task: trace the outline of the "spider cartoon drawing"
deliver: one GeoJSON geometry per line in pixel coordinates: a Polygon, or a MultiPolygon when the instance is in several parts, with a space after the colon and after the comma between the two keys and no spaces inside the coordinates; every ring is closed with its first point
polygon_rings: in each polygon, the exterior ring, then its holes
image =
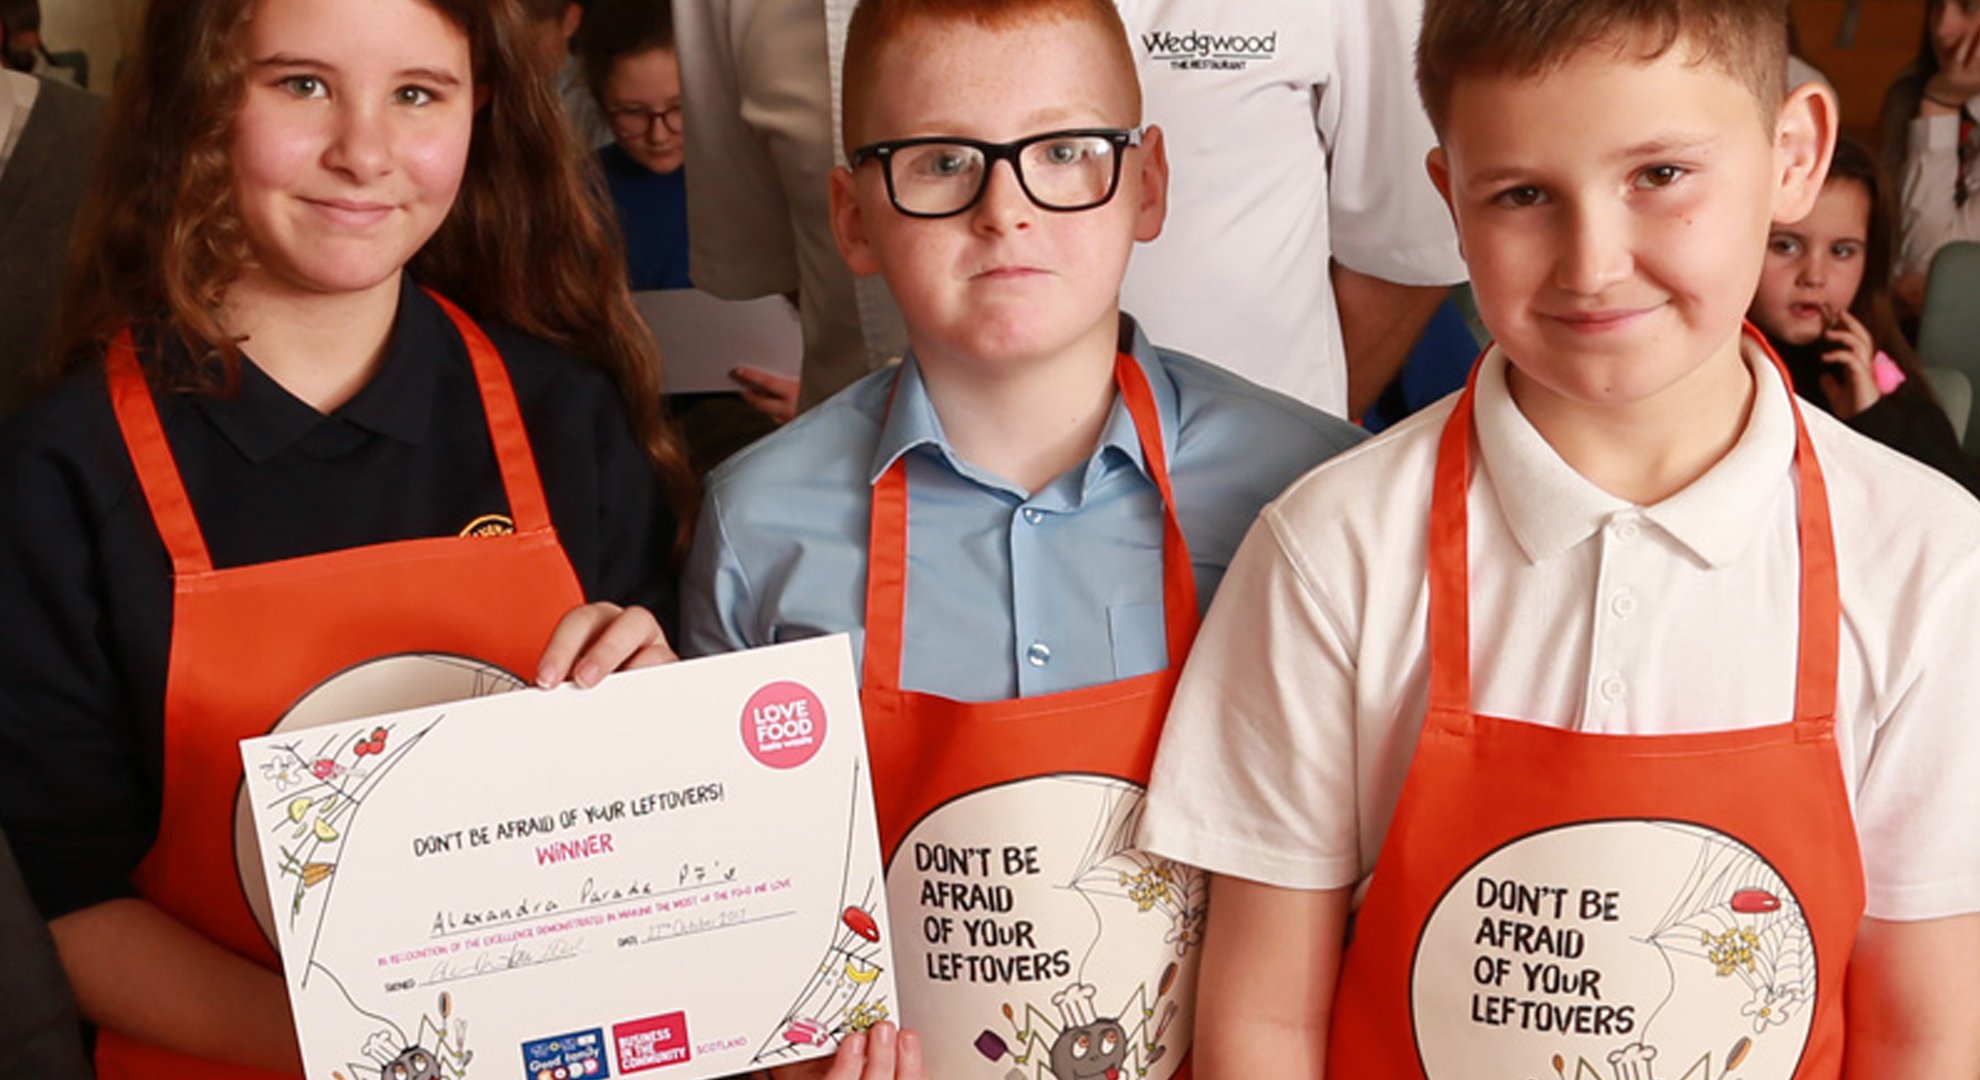
{"type": "Polygon", "coordinates": [[[347,1062],[343,1068],[332,1072],[335,1080],[462,1080],[474,1055],[466,1046],[466,1021],[452,1016],[452,999],[444,990],[438,997],[437,1017],[422,1013],[414,1035],[410,1036],[389,1020],[384,1021],[390,1028],[375,1031],[366,1041],[362,1049],[366,1063],[347,1062]]]}
{"type": "Polygon", "coordinates": [[[1022,1022],[1008,1004],[1002,1008],[1016,1042],[1015,1048],[998,1033],[987,1029],[977,1038],[976,1049],[992,1062],[1010,1055],[1016,1076],[1040,1076],[1040,1067],[1056,1080],[1121,1080],[1131,1067],[1133,1077],[1142,1077],[1169,1052],[1164,1039],[1180,1010],[1180,1004],[1167,998],[1178,968],[1172,962],[1159,982],[1152,1003],[1145,983],[1137,987],[1126,1005],[1111,1016],[1098,1015],[1094,1002],[1098,991],[1091,984],[1075,983],[1052,995],[1051,1002],[1058,1014],[1057,1024],[1034,1007],[1026,1004],[1022,1022]]]}

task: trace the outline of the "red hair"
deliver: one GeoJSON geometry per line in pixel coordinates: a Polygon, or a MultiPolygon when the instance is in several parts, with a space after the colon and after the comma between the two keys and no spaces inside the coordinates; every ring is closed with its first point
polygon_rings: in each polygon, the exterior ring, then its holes
{"type": "Polygon", "coordinates": [[[1110,64],[1130,91],[1136,125],[1140,122],[1141,92],[1129,35],[1111,0],[860,0],[850,19],[843,64],[843,129],[848,153],[864,140],[864,119],[885,75],[881,61],[887,45],[910,39],[921,24],[964,23],[988,30],[1006,30],[1041,22],[1086,23],[1100,29],[1107,42],[1107,56],[1093,59],[1110,64]]]}

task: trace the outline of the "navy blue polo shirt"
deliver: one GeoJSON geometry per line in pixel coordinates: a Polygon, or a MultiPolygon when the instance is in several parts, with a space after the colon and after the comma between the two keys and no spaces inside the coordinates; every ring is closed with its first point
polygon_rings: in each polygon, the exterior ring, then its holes
{"type": "MultiPolygon", "coordinates": [[[[9,645],[0,651],[0,818],[38,907],[49,918],[132,892],[128,878],[157,833],[162,777],[162,715],[172,615],[171,568],[112,411],[100,365],[72,374],[0,434],[0,617],[9,645]]],[[[252,364],[250,342],[236,395],[158,392],[160,419],[217,569],[408,539],[456,535],[485,516],[510,514],[465,345],[436,303],[407,284],[384,361],[370,383],[328,416],[289,394],[252,364]]],[[[670,558],[677,520],[632,429],[617,384],[593,366],[505,326],[483,324],[510,374],[555,526],[587,598],[648,605],[671,625],[675,602],[670,558]]]]}

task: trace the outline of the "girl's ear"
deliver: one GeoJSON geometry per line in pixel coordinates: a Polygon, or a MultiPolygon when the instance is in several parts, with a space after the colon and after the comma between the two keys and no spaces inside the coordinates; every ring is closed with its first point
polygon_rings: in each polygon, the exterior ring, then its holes
{"type": "Polygon", "coordinates": [[[1800,220],[1812,211],[1827,176],[1838,131],[1838,103],[1833,91],[1819,82],[1808,82],[1792,89],[1783,103],[1775,128],[1775,159],[1777,180],[1772,217],[1777,222],[1790,223],[1800,220]]]}

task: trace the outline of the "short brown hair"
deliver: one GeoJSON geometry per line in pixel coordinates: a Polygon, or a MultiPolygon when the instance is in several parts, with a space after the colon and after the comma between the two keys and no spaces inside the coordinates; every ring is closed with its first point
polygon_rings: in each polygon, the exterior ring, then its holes
{"type": "Polygon", "coordinates": [[[674,52],[676,48],[671,3],[667,0],[598,0],[587,12],[578,32],[575,44],[583,65],[588,87],[598,103],[604,105],[604,88],[613,64],[621,58],[658,49],[674,52]]]}
{"type": "Polygon", "coordinates": [[[1123,73],[1131,92],[1134,114],[1130,123],[1140,122],[1141,93],[1129,36],[1111,0],[860,0],[850,19],[842,71],[843,127],[847,153],[851,153],[881,77],[878,59],[886,46],[909,35],[917,23],[967,23],[990,30],[1007,30],[1035,22],[1085,22],[1100,28],[1109,41],[1109,56],[1094,58],[1096,63],[1109,62],[1123,73]]]}
{"type": "Polygon", "coordinates": [[[1681,45],[1690,51],[1693,62],[1711,64],[1744,85],[1753,95],[1770,127],[1785,95],[1788,16],[1786,0],[1427,0],[1417,51],[1417,82],[1424,106],[1439,136],[1443,135],[1455,86],[1461,78],[1494,75],[1532,77],[1554,69],[1588,48],[1609,48],[1618,60],[1652,61],[1681,45]]]}

